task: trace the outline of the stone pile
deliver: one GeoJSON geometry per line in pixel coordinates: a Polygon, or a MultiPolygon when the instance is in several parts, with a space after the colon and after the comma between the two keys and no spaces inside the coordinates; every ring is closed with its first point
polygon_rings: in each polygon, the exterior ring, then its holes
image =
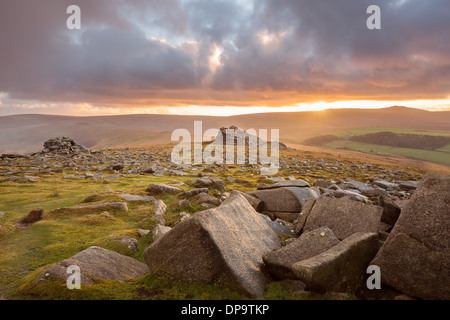
{"type": "Polygon", "coordinates": [[[44,148],[41,153],[56,153],[63,154],[84,153],[90,153],[90,151],[82,145],[78,144],[72,139],[68,137],[60,137],[51,139],[44,142],[44,148]]]}

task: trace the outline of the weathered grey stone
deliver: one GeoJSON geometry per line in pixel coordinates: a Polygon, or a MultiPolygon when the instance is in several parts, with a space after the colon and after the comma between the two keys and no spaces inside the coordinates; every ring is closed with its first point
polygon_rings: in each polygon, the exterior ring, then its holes
{"type": "Polygon", "coordinates": [[[277,236],[286,235],[294,235],[291,228],[287,225],[279,222],[280,221],[273,221],[267,216],[263,214],[261,214],[261,217],[266,221],[269,226],[277,235],[277,236]]]}
{"type": "Polygon", "coordinates": [[[167,205],[161,200],[157,200],[155,201],[155,205],[154,214],[157,215],[161,215],[161,216],[165,214],[167,209],[167,205]]]}
{"type": "Polygon", "coordinates": [[[372,263],[378,265],[381,270],[383,283],[408,294],[423,299],[450,299],[449,282],[450,284],[450,237],[448,236],[450,228],[450,176],[441,174],[427,174],[403,210],[388,238],[378,254],[372,263]]]}
{"type": "Polygon", "coordinates": [[[154,242],[156,241],[169,231],[171,230],[171,228],[166,226],[160,225],[162,224],[156,224],[152,229],[152,237],[154,242]]]}
{"type": "Polygon", "coordinates": [[[127,246],[127,247],[135,252],[138,252],[138,242],[136,239],[128,237],[120,236],[111,236],[108,238],[110,238],[114,239],[127,246]]]}
{"type": "Polygon", "coordinates": [[[365,196],[361,194],[354,191],[341,189],[339,190],[335,190],[333,194],[336,198],[341,198],[346,197],[352,200],[367,203],[369,202],[369,199],[365,196]]]}
{"type": "Polygon", "coordinates": [[[206,193],[200,193],[198,198],[198,202],[201,203],[208,203],[213,205],[218,206],[221,204],[221,201],[213,196],[206,193]]]}
{"type": "Polygon", "coordinates": [[[270,212],[270,214],[274,216],[276,219],[280,219],[290,223],[292,223],[298,219],[299,213],[287,212],[270,212]]]}
{"type": "Polygon", "coordinates": [[[382,211],[381,207],[370,205],[344,198],[337,199],[328,197],[322,197],[316,201],[307,219],[304,229],[304,231],[311,231],[323,226],[327,226],[331,229],[338,239],[342,240],[357,232],[376,233],[379,229],[382,211]]]}
{"type": "Polygon", "coordinates": [[[387,190],[392,189],[396,189],[400,186],[399,185],[395,183],[391,183],[386,181],[380,180],[372,182],[374,183],[372,184],[375,185],[379,187],[387,190]]]}
{"type": "Polygon", "coordinates": [[[310,188],[310,184],[307,182],[303,180],[298,179],[296,180],[284,180],[284,179],[272,185],[265,185],[261,184],[258,188],[260,190],[274,189],[284,187],[295,187],[306,188],[310,188]]]}
{"type": "Polygon", "coordinates": [[[183,197],[188,198],[192,197],[201,193],[207,193],[209,192],[208,188],[196,188],[198,189],[194,189],[183,192],[180,195],[179,193],[179,197],[183,197]]]}
{"type": "Polygon", "coordinates": [[[360,288],[364,281],[368,265],[375,255],[378,249],[378,235],[375,233],[356,233],[347,238],[335,246],[320,254],[311,258],[294,264],[292,268],[296,277],[307,285],[308,290],[320,292],[335,292],[354,293],[360,288]]]}
{"type": "Polygon", "coordinates": [[[423,299],[439,299],[448,300],[450,297],[450,290],[448,285],[450,278],[450,273],[449,268],[450,264],[449,253],[431,250],[405,233],[396,233],[394,237],[390,240],[389,245],[384,246],[377,257],[370,263],[380,267],[382,276],[382,282],[401,291],[423,299]]]}
{"type": "Polygon", "coordinates": [[[144,236],[150,233],[150,230],[144,229],[138,229],[138,231],[140,235],[140,236],[144,236]]]}
{"type": "Polygon", "coordinates": [[[318,198],[317,194],[314,190],[310,188],[288,187],[282,187],[273,189],[253,191],[249,193],[252,197],[253,195],[265,203],[265,210],[272,212],[301,212],[303,206],[307,199],[318,198]]]}
{"type": "Polygon", "coordinates": [[[154,275],[166,277],[173,279],[199,281],[210,283],[220,283],[237,289],[251,296],[263,297],[266,280],[261,270],[263,254],[281,246],[276,235],[259,214],[255,211],[244,197],[240,195],[234,195],[223,202],[219,207],[198,213],[177,224],[174,228],[145,250],[144,255],[145,260],[154,275]]]}
{"type": "Polygon", "coordinates": [[[279,249],[268,253],[263,256],[263,260],[268,271],[277,279],[296,279],[291,267],[297,262],[311,258],[327,250],[340,242],[335,236],[331,230],[325,227],[323,227],[316,230],[302,234],[300,237],[285,247],[279,249]]]}
{"type": "Polygon", "coordinates": [[[196,178],[191,180],[191,184],[195,187],[198,188],[202,188],[211,186],[213,183],[213,181],[208,177],[203,177],[201,178],[196,178]]]}
{"type": "Polygon", "coordinates": [[[298,220],[295,226],[295,230],[294,230],[297,235],[301,234],[306,223],[308,217],[316,201],[316,199],[308,199],[305,203],[303,207],[301,212],[298,217],[298,220]]]}
{"type": "Polygon", "coordinates": [[[156,201],[156,199],[152,196],[142,196],[127,194],[121,194],[120,197],[126,201],[129,202],[147,202],[152,203],[156,201]]]}
{"type": "Polygon", "coordinates": [[[81,283],[85,285],[93,284],[94,279],[103,280],[111,280],[122,281],[130,279],[137,279],[147,274],[148,270],[147,265],[127,256],[122,255],[118,253],[98,247],[91,247],[86,249],[66,260],[60,262],[41,273],[41,274],[35,281],[44,281],[50,278],[62,278],[65,282],[70,275],[67,271],[67,268],[72,265],[78,266],[81,271],[81,283]]]}
{"type": "Polygon", "coordinates": [[[373,187],[364,183],[347,178],[346,180],[345,178],[345,185],[346,187],[350,187],[351,189],[355,189],[361,192],[361,193],[365,193],[370,191],[374,189],[373,187]]]}
{"type": "Polygon", "coordinates": [[[190,202],[186,199],[182,199],[184,200],[180,200],[178,203],[178,205],[181,209],[182,208],[190,207],[190,202]]]}
{"type": "Polygon", "coordinates": [[[148,173],[151,174],[156,172],[158,168],[157,164],[153,163],[154,164],[150,164],[145,166],[140,169],[140,172],[146,174],[144,173],[148,173]]]}
{"type": "Polygon", "coordinates": [[[221,191],[225,191],[225,186],[224,182],[220,179],[216,177],[209,177],[213,184],[213,188],[214,187],[221,191]]]}
{"type": "Polygon", "coordinates": [[[159,183],[157,184],[153,184],[149,185],[146,191],[148,194],[153,195],[172,194],[181,192],[182,190],[176,187],[171,186],[166,184],[159,183]]]}
{"type": "Polygon", "coordinates": [[[67,212],[70,213],[70,212],[82,214],[84,212],[89,212],[92,210],[104,210],[102,211],[117,210],[128,211],[128,208],[127,203],[123,202],[107,202],[109,203],[105,203],[85,206],[65,207],[56,209],[54,210],[50,213],[51,215],[63,213],[67,212]]]}
{"type": "Polygon", "coordinates": [[[398,184],[400,189],[411,191],[416,190],[420,182],[421,181],[397,181],[398,184]]]}

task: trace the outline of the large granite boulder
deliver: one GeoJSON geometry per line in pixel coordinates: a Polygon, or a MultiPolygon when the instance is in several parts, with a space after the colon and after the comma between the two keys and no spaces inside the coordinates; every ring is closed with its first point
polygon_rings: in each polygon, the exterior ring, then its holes
{"type": "Polygon", "coordinates": [[[265,210],[272,212],[292,212],[297,213],[301,212],[304,204],[307,200],[312,198],[316,200],[319,196],[313,189],[305,187],[282,187],[278,188],[265,190],[260,190],[249,192],[250,195],[257,198],[263,202],[265,206],[265,210]]]}
{"type": "Polygon", "coordinates": [[[366,204],[346,198],[340,198],[322,197],[316,201],[310,212],[304,227],[304,232],[311,231],[321,227],[325,226],[331,229],[338,239],[342,240],[357,232],[372,233],[376,233],[380,226],[381,217],[383,209],[377,206],[366,204]]]}
{"type": "Polygon", "coordinates": [[[377,233],[355,233],[328,250],[320,254],[309,259],[293,264],[292,269],[296,277],[307,285],[307,289],[319,292],[338,292],[355,293],[363,284],[369,264],[377,252],[379,246],[377,233]]]}
{"type": "Polygon", "coordinates": [[[246,199],[252,206],[257,212],[262,212],[266,209],[265,208],[264,202],[257,198],[245,192],[237,191],[238,190],[233,190],[231,193],[232,196],[234,193],[238,193],[245,197],[246,199]]]}
{"type": "Polygon", "coordinates": [[[67,259],[62,261],[42,272],[35,282],[44,281],[53,278],[61,278],[65,280],[72,274],[67,273],[67,268],[73,265],[79,267],[81,272],[81,284],[89,285],[94,283],[94,279],[101,280],[113,280],[122,281],[130,279],[137,279],[147,274],[149,272],[147,265],[130,257],[122,255],[116,252],[97,247],[90,247],[67,259]]]}
{"type": "Polygon", "coordinates": [[[372,263],[380,267],[382,276],[382,283],[415,297],[426,299],[450,299],[450,239],[449,235],[450,225],[450,175],[428,174],[420,184],[408,203],[403,209],[392,231],[372,263]]]}
{"type": "Polygon", "coordinates": [[[311,258],[323,252],[336,245],[340,242],[335,236],[331,230],[325,227],[323,227],[316,230],[303,234],[297,239],[288,245],[277,250],[268,253],[263,256],[263,260],[267,269],[275,278],[280,280],[285,279],[296,279],[291,267],[297,262],[311,258]]]}
{"type": "Polygon", "coordinates": [[[236,289],[252,297],[263,297],[266,283],[266,279],[261,270],[263,262],[261,257],[266,253],[280,247],[279,241],[275,233],[242,195],[234,194],[222,203],[219,207],[200,212],[182,221],[144,251],[144,258],[151,272],[155,275],[178,280],[200,281],[208,283],[219,283],[236,289]]]}
{"type": "Polygon", "coordinates": [[[58,153],[62,154],[83,153],[91,153],[88,149],[81,145],[77,143],[72,139],[68,137],[60,137],[51,139],[44,142],[44,148],[41,153],[58,153]]]}
{"type": "Polygon", "coordinates": [[[401,208],[395,203],[395,201],[388,196],[384,195],[381,195],[378,200],[379,206],[383,207],[383,212],[382,214],[381,221],[387,224],[392,226],[396,223],[401,212],[401,208]]]}

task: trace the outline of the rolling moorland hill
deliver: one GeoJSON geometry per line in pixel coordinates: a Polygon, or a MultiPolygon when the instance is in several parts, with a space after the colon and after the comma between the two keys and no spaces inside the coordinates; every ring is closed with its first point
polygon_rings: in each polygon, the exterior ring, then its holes
{"type": "Polygon", "coordinates": [[[258,129],[280,129],[280,140],[290,146],[297,147],[304,144],[304,140],[329,133],[371,128],[389,128],[430,132],[450,133],[450,112],[431,112],[403,107],[392,107],[378,110],[349,109],[288,113],[271,113],[221,117],[170,115],[128,115],[79,117],[31,114],[0,117],[0,153],[18,153],[35,152],[41,150],[43,141],[60,136],[69,136],[88,148],[95,150],[103,148],[152,145],[170,143],[172,131],[178,128],[183,128],[193,131],[194,121],[203,121],[203,131],[210,128],[228,127],[232,125],[245,129],[251,128],[258,129]]]}

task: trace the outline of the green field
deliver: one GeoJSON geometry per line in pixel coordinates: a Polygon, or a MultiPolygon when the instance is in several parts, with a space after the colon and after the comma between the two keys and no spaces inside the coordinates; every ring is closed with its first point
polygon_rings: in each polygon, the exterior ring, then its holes
{"type": "Polygon", "coordinates": [[[449,165],[450,165],[450,145],[445,146],[445,147],[435,151],[431,151],[418,149],[402,148],[379,145],[371,144],[360,143],[351,141],[342,140],[339,140],[326,144],[322,147],[337,149],[342,149],[353,150],[368,153],[372,153],[382,155],[390,155],[407,157],[422,160],[449,165]]]}
{"type": "Polygon", "coordinates": [[[361,135],[380,132],[387,131],[385,132],[390,132],[398,134],[413,134],[417,135],[438,136],[443,136],[450,137],[450,133],[439,132],[419,130],[405,129],[393,128],[375,127],[373,128],[356,129],[346,130],[342,130],[333,132],[323,133],[325,134],[338,136],[339,137],[343,137],[355,135],[361,135]]]}

